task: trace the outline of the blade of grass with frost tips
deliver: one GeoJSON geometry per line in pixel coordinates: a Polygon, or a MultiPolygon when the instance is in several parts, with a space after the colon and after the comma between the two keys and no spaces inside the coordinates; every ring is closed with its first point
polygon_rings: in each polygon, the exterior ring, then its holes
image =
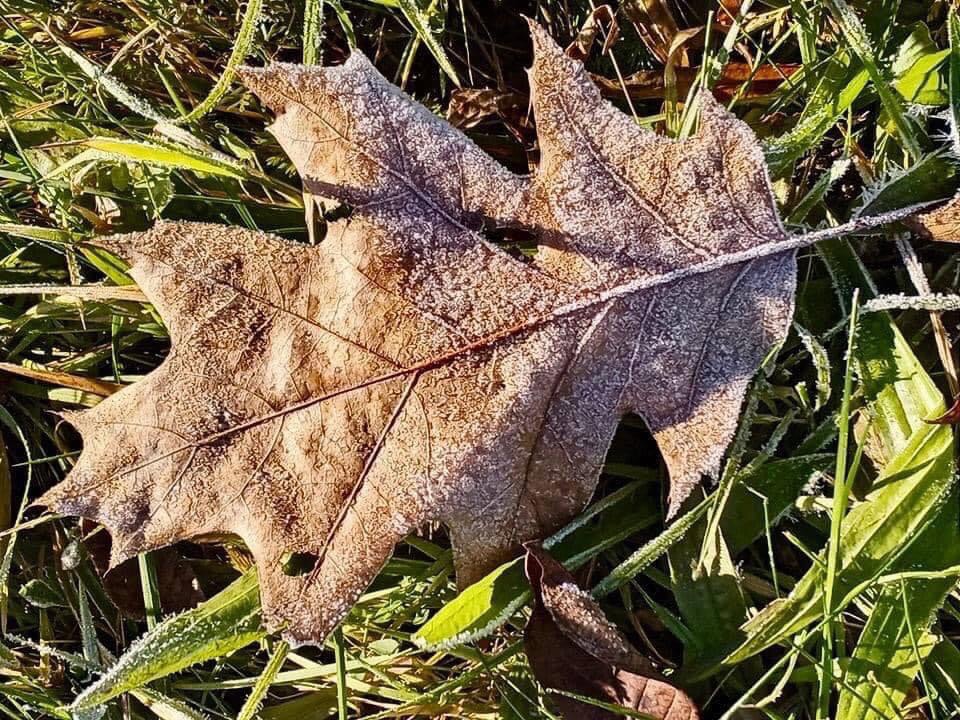
{"type": "Polygon", "coordinates": [[[241,64],[250,51],[254,35],[260,15],[262,6],[262,0],[248,0],[239,32],[233,43],[233,47],[223,72],[205,99],[178,122],[184,123],[195,122],[214,109],[229,89],[241,64]]]}
{"type": "Polygon", "coordinates": [[[775,178],[788,175],[795,161],[819,144],[824,136],[851,106],[865,88],[869,80],[869,74],[853,62],[848,53],[841,50],[828,60],[823,76],[806,105],[806,109],[799,121],[791,130],[765,143],[764,150],[771,176],[775,178]]]}
{"type": "MultiPolygon", "coordinates": [[[[16,515],[12,520],[12,526],[9,537],[0,541],[0,548],[2,552],[0,559],[0,628],[5,633],[7,629],[8,604],[10,599],[9,589],[10,575],[15,547],[18,537],[17,529],[21,527],[24,514],[29,504],[30,489],[33,483],[33,465],[28,463],[26,481],[23,491],[23,495],[16,515]]],[[[28,462],[33,461],[31,447],[22,429],[14,416],[10,414],[6,408],[0,405],[0,422],[16,435],[23,447],[28,462]]],[[[3,530],[8,531],[9,520],[3,530]]]]}
{"type": "MultiPolygon", "coordinates": [[[[404,16],[414,29],[417,37],[424,43],[436,60],[443,71],[450,79],[456,87],[460,88],[461,84],[454,68],[441,44],[431,28],[430,10],[423,10],[416,0],[397,0],[397,4],[404,16]]],[[[431,9],[439,6],[435,2],[430,5],[431,9]]]]}
{"type": "MultiPolygon", "coordinates": [[[[847,337],[846,364],[844,376],[841,403],[838,415],[838,438],[834,476],[834,487],[831,505],[830,533],[825,552],[827,558],[823,594],[823,617],[831,617],[835,610],[835,600],[840,552],[842,522],[846,513],[856,468],[847,469],[850,431],[850,413],[853,383],[853,371],[857,346],[860,289],[856,287],[852,296],[847,337]]],[[[833,621],[828,620],[823,627],[822,662],[819,687],[817,718],[827,718],[829,711],[829,705],[833,684],[827,681],[835,653],[834,638],[839,634],[833,621]]]]}
{"type": "Polygon", "coordinates": [[[256,573],[249,571],[224,590],[192,610],[165,620],[133,644],[96,682],[81,693],[71,707],[75,709],[92,708],[123,693],[139,688],[154,680],[171,674],[199,662],[224,655],[265,637],[261,624],[259,592],[256,573]]]}
{"type": "Polygon", "coordinates": [[[916,136],[917,129],[908,117],[900,100],[893,92],[889,83],[879,66],[869,38],[854,10],[843,0],[826,0],[826,4],[833,15],[853,52],[858,56],[868,74],[886,112],[897,128],[902,146],[915,160],[923,154],[916,136]]]}
{"type": "Polygon", "coordinates": [[[206,716],[194,710],[183,702],[171,698],[151,688],[138,688],[129,693],[161,720],[206,720],[206,716]]]}
{"type": "Polygon", "coordinates": [[[304,65],[315,65],[321,59],[320,55],[324,17],[325,0],[306,0],[304,7],[302,38],[302,61],[304,65]]]}
{"type": "Polygon", "coordinates": [[[710,532],[704,520],[693,528],[669,552],[671,586],[684,623],[688,627],[698,629],[691,636],[692,644],[684,647],[684,666],[699,664],[705,655],[715,654],[717,648],[728,648],[742,642],[740,627],[747,618],[747,607],[742,586],[728,547],[720,531],[710,532]]]}
{"type": "Polygon", "coordinates": [[[831,367],[829,357],[825,348],[813,334],[795,322],[794,327],[813,363],[816,371],[816,397],[813,408],[813,412],[817,412],[828,403],[831,395],[831,367]]]}
{"type": "Polygon", "coordinates": [[[254,686],[237,716],[236,720],[252,720],[257,716],[263,700],[283,665],[289,650],[289,644],[285,641],[279,641],[274,648],[269,661],[254,686]]]}
{"type": "Polygon", "coordinates": [[[333,9],[337,17],[338,21],[346,36],[350,48],[353,49],[357,47],[357,42],[355,30],[349,15],[343,6],[341,0],[325,0],[333,9]]]}
{"type": "Polygon", "coordinates": [[[237,179],[242,179],[247,175],[241,166],[197,152],[141,141],[102,137],[94,137],[79,143],[88,149],[63,163],[44,178],[48,180],[61,175],[71,168],[80,167],[92,161],[119,160],[142,162],[159,166],[193,171],[237,179]]]}
{"type": "Polygon", "coordinates": [[[850,168],[851,161],[845,158],[833,162],[828,171],[822,174],[803,198],[796,203],[787,219],[787,224],[794,225],[802,223],[809,213],[823,200],[827,193],[839,179],[843,177],[850,168]]]}
{"type": "Polygon", "coordinates": [[[82,237],[64,230],[28,225],[24,225],[8,223],[0,223],[0,233],[5,233],[15,237],[26,239],[59,244],[71,244],[83,238],[82,237]]]}
{"type": "Polygon", "coordinates": [[[99,66],[92,62],[69,46],[61,42],[57,42],[61,52],[68,58],[99,87],[103,87],[110,95],[129,109],[146,118],[158,123],[165,123],[170,121],[158,112],[145,100],[132,93],[128,88],[99,66]]]}
{"type": "Polygon", "coordinates": [[[688,641],[684,643],[684,665],[689,666],[702,661],[703,657],[719,648],[735,646],[742,640],[739,629],[747,616],[747,608],[742,587],[728,547],[719,526],[731,493],[738,483],[743,458],[756,417],[762,383],[756,380],[751,385],[727,459],[706,518],[694,526],[667,553],[671,586],[684,626],[698,630],[688,635],[688,641]]]}
{"type": "Polygon", "coordinates": [[[958,184],[958,170],[956,162],[951,160],[944,152],[927,154],[907,169],[898,171],[866,188],[861,205],[857,210],[857,216],[868,216],[898,207],[904,202],[908,204],[945,199],[952,196],[958,184]]]}
{"type": "Polygon", "coordinates": [[[948,19],[947,23],[950,48],[950,54],[948,62],[948,92],[949,98],[948,115],[952,148],[954,154],[960,158],[960,12],[955,8],[948,12],[948,19]]]}

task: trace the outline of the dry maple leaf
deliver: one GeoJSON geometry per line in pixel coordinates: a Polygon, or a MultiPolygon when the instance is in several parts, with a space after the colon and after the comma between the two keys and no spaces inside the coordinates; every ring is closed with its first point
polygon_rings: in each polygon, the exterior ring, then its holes
{"type": "Polygon", "coordinates": [[[670,510],[674,511],[703,475],[714,475],[735,426],[745,388],[764,356],[786,334],[793,308],[795,249],[819,238],[787,238],[779,220],[758,143],[747,127],[703,95],[700,133],[682,142],[657,137],[603,101],[580,64],[568,58],[538,26],[533,26],[535,60],[530,76],[541,151],[540,169],[532,178],[513,175],[480,151],[471,141],[389,84],[359,52],[335,69],[279,65],[244,72],[246,81],[278,114],[272,130],[295,163],[309,193],[337,198],[353,209],[313,248],[261,233],[214,225],[162,222],[149,232],[102,238],[98,243],[130,261],[133,276],[167,322],[173,346],[166,361],[146,378],[82,413],[67,416],[83,435],[85,449],[69,477],[40,500],[59,512],[88,516],[106,525],[114,538],[112,562],[186,538],[233,532],[244,540],[257,560],[265,619],[293,642],[319,642],[334,628],[405,535],[433,520],[449,528],[460,584],[470,583],[519,550],[520,543],[556,531],[589,501],[618,419],[629,411],[642,416],[656,437],[671,475],[670,510]],[[543,244],[533,263],[520,262],[486,241],[479,231],[484,224],[527,228],[543,244]]]}
{"type": "MultiPolygon", "coordinates": [[[[688,695],[665,680],[645,657],[631,645],[615,626],[609,622],[594,599],[576,584],[574,577],[548,553],[535,544],[528,544],[525,567],[534,595],[534,608],[525,630],[525,646],[531,668],[541,685],[629,708],[657,720],[696,720],[700,717],[696,706],[688,695]]],[[[612,720],[623,715],[562,695],[554,695],[550,698],[568,720],[612,720]]]]}

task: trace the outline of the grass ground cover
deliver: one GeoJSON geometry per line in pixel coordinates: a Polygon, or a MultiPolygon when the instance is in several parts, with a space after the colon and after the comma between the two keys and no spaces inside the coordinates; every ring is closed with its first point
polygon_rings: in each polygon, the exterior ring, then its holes
{"type": "MultiPolygon", "coordinates": [[[[303,3],[153,0],[0,1],[0,430],[0,711],[11,718],[553,717],[549,697],[532,679],[519,642],[530,596],[519,562],[508,564],[458,595],[444,528],[428,528],[404,543],[325,648],[292,648],[261,629],[256,575],[245,547],[226,537],[147,554],[104,576],[108,537],[91,523],[30,513],[26,506],[69,471],[80,443],[54,412],[88,406],[159,365],[170,345],[163,323],[114,257],[77,242],[102,233],[147,229],[157,218],[203,220],[263,229],[300,242],[319,242],[336,206],[314,211],[285,155],[265,129],[270,116],[234,78],[239,65],[275,61],[338,63],[358,46],[382,72],[513,170],[524,171],[538,161],[524,69],[531,61],[524,15],[540,20],[562,44],[575,41],[608,97],[644,125],[680,138],[695,126],[685,100],[705,85],[762,137],[783,217],[799,232],[954,194],[960,111],[960,18],[947,2],[817,0],[692,2],[625,1],[615,8],[617,32],[589,0],[307,0],[303,3]]],[[[643,422],[629,417],[618,430],[597,496],[584,514],[549,544],[601,601],[609,617],[713,718],[948,718],[960,715],[960,527],[953,427],[929,423],[958,391],[949,338],[956,333],[956,313],[900,308],[892,296],[956,292],[960,256],[951,245],[928,243],[898,226],[867,236],[824,242],[801,255],[794,331],[755,379],[722,475],[672,524],[663,519],[664,468],[643,422]]],[[[517,253],[530,252],[526,238],[506,234],[501,242],[517,253]]]]}

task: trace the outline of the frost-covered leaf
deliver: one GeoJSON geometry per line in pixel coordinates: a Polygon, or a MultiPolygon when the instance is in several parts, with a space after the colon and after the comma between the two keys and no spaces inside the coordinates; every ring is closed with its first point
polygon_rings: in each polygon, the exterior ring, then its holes
{"type": "MultiPolygon", "coordinates": [[[[534,609],[525,630],[525,645],[532,669],[539,682],[546,687],[624,707],[658,720],[696,720],[700,714],[689,696],[663,679],[647,658],[638,652],[608,619],[589,593],[578,587],[572,575],[545,551],[532,544],[527,546],[526,573],[534,593],[534,609]]],[[[604,708],[591,705],[566,695],[555,695],[551,698],[566,719],[573,720],[612,720],[620,715],[604,708]]]]}
{"type": "Polygon", "coordinates": [[[144,233],[102,238],[98,244],[130,261],[131,273],[168,324],[173,348],[161,368],[83,413],[66,415],[84,437],[85,449],[69,477],[41,500],[56,511],[93,517],[111,530],[114,562],[184,538],[229,534],[241,536],[257,559],[265,622],[295,642],[318,642],[333,629],[405,535],[435,520],[449,528],[460,584],[467,585],[519,551],[521,543],[556,531],[588,503],[618,420],[631,411],[645,418],[671,471],[670,510],[674,511],[704,475],[714,475],[735,427],[745,388],[764,356],[784,338],[792,316],[796,249],[824,235],[788,239],[777,214],[760,148],[749,128],[702,94],[700,130],[682,142],[656,136],[605,102],[583,68],[534,25],[535,60],[530,76],[541,154],[539,169],[532,177],[510,174],[457,131],[390,85],[359,52],[335,69],[282,65],[244,72],[245,80],[278,114],[272,130],[298,167],[309,194],[340,199],[351,211],[317,247],[297,245],[263,233],[214,225],[164,222],[144,233]],[[542,244],[532,263],[521,262],[484,239],[483,226],[522,227],[542,244]]]}

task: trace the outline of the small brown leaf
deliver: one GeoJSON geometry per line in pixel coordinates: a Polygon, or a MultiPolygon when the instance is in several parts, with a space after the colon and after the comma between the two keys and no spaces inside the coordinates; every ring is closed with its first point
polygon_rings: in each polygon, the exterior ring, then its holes
{"type": "MultiPolygon", "coordinates": [[[[756,67],[740,62],[729,62],[723,68],[713,90],[718,99],[725,102],[735,96],[754,98],[770,94],[801,68],[799,64],[760,65],[756,67]]],[[[591,74],[592,80],[599,86],[604,96],[614,99],[623,97],[624,88],[633,100],[661,99],[665,96],[666,84],[663,70],[633,72],[622,81],[591,74]]],[[[678,67],[674,69],[677,93],[685,96],[701,74],[701,67],[678,67]]]]}
{"type": "MultiPolygon", "coordinates": [[[[139,567],[135,559],[128,560],[111,569],[109,563],[111,538],[104,532],[95,532],[88,535],[83,542],[95,569],[101,576],[104,589],[112,601],[124,616],[135,619],[142,619],[145,613],[143,593],[139,567]]],[[[205,598],[199,587],[197,578],[191,566],[175,548],[162,548],[152,553],[161,608],[166,614],[180,612],[195,606],[205,598]]],[[[80,528],[85,531],[93,529],[93,524],[85,521],[80,528]]]]}
{"type": "Polygon", "coordinates": [[[488,88],[486,89],[456,89],[451,95],[447,113],[447,120],[454,127],[463,130],[470,129],[488,120],[495,118],[500,119],[513,136],[522,142],[526,142],[533,132],[527,98],[515,92],[506,92],[488,88]]]}
{"type": "MultiPolygon", "coordinates": [[[[650,662],[636,650],[607,618],[589,594],[578,587],[572,575],[537,544],[526,544],[526,573],[534,593],[534,609],[525,630],[525,642],[528,658],[534,674],[543,686],[629,708],[659,720],[695,720],[700,717],[696,706],[689,696],[662,678],[650,662]]],[[[563,695],[553,695],[552,700],[567,720],[610,720],[621,717],[613,712],[563,695]]]]}
{"type": "Polygon", "coordinates": [[[565,51],[568,56],[576,60],[583,61],[589,57],[592,46],[601,33],[603,42],[601,53],[605,54],[615,43],[619,36],[619,26],[615,11],[608,5],[601,5],[594,8],[583,24],[579,33],[567,47],[565,51]]]}
{"type": "Polygon", "coordinates": [[[960,242],[960,192],[954,198],[932,211],[921,215],[910,223],[923,237],[936,241],[955,242],[960,242]]]}

